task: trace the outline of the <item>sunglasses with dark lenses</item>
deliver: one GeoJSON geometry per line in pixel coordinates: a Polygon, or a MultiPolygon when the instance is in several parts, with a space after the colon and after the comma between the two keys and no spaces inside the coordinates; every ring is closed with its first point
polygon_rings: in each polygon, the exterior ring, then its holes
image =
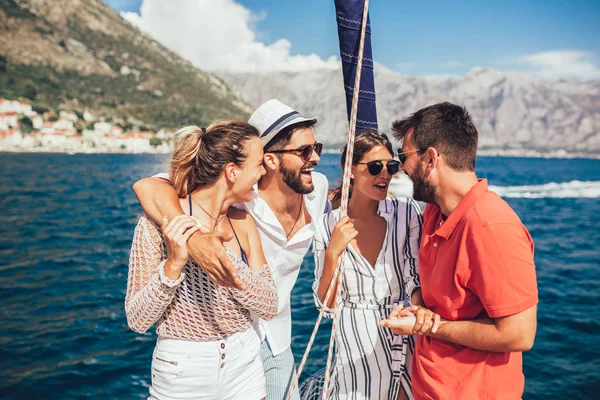
{"type": "Polygon", "coordinates": [[[403,164],[406,162],[407,156],[421,151],[425,149],[418,149],[405,152],[402,152],[402,149],[398,149],[397,152],[400,163],[403,164]]]}
{"type": "Polygon", "coordinates": [[[395,160],[385,161],[375,160],[370,162],[362,163],[357,164],[363,164],[367,166],[367,170],[372,176],[376,176],[382,172],[385,162],[388,173],[393,176],[399,171],[400,166],[400,162],[395,160]]]}
{"type": "Polygon", "coordinates": [[[295,149],[290,149],[272,150],[267,152],[272,153],[294,153],[301,157],[304,162],[308,162],[312,157],[313,151],[319,156],[321,155],[323,147],[323,143],[314,143],[314,144],[302,146],[295,149]]]}

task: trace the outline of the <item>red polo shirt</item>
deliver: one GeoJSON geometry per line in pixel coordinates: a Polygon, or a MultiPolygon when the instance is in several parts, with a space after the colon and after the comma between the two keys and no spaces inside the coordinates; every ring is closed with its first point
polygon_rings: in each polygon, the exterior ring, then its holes
{"type": "MultiPolygon", "coordinates": [[[[438,206],[428,205],[424,214],[422,243],[419,254],[419,266],[423,298],[427,307],[447,320],[469,320],[488,317],[495,318],[512,315],[533,307],[538,302],[532,239],[516,214],[497,194],[488,190],[487,180],[480,180],[465,196],[445,222],[438,206]]],[[[416,399],[521,399],[524,387],[521,352],[502,353],[479,351],[464,346],[421,335],[417,342],[413,364],[413,389],[416,399]]]]}

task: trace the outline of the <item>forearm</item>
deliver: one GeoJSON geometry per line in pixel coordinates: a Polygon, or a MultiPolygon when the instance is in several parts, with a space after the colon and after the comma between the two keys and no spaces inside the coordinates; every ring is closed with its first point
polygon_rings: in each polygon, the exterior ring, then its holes
{"type": "Polygon", "coordinates": [[[164,268],[162,262],[159,266],[159,271],[150,277],[149,281],[137,292],[127,297],[125,304],[126,315],[129,327],[136,332],[144,333],[153,325],[157,322],[174,299],[176,294],[176,290],[180,283],[183,277],[181,274],[177,280],[172,280],[164,275],[161,276],[160,270],[164,268]]]}
{"type": "Polygon", "coordinates": [[[245,308],[257,314],[261,319],[270,320],[277,314],[278,308],[278,297],[277,290],[268,265],[265,264],[260,270],[256,271],[250,269],[245,265],[237,271],[241,280],[246,286],[246,290],[232,289],[229,291],[235,299],[245,308]]]}
{"type": "Polygon", "coordinates": [[[160,224],[164,216],[167,216],[170,220],[176,216],[184,213],[176,193],[172,186],[166,180],[158,178],[145,178],[133,184],[133,190],[145,213],[154,221],[160,224]]]}
{"type": "Polygon", "coordinates": [[[332,289],[332,292],[328,301],[327,304],[324,304],[325,298],[329,287],[333,278],[334,272],[338,265],[338,257],[332,255],[327,251],[324,258],[324,262],[322,274],[320,278],[317,292],[317,296],[320,302],[326,307],[331,309],[335,308],[337,304],[337,300],[336,296],[338,288],[339,274],[332,289]]]}
{"type": "Polygon", "coordinates": [[[427,335],[435,338],[462,345],[476,350],[498,352],[505,352],[524,351],[520,338],[516,335],[509,332],[505,332],[499,329],[494,320],[489,319],[484,319],[465,321],[454,321],[442,320],[436,333],[429,332],[427,335]]]}

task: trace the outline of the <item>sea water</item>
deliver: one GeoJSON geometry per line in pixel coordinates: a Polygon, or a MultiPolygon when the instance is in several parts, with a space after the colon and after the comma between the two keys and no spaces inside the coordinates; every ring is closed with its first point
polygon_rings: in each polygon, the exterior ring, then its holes
{"type": "MultiPolygon", "coordinates": [[[[69,399],[87,397],[113,399],[142,399],[148,395],[151,356],[156,338],[153,330],[142,335],[128,330],[124,312],[128,256],[134,227],[141,210],[131,189],[135,180],[166,169],[166,156],[136,155],[0,154],[0,299],[1,303],[0,368],[0,399],[69,399]]],[[[524,355],[525,399],[593,398],[600,389],[600,277],[600,160],[481,157],[477,163],[477,172],[515,209],[534,239],[539,293],[538,330],[534,348],[524,355]]],[[[293,335],[292,348],[298,362],[302,355],[317,315],[312,296],[313,262],[309,252],[292,295],[293,335]]],[[[330,325],[327,321],[322,325],[306,368],[307,375],[325,366],[330,325]]],[[[328,176],[332,184],[340,179],[339,156],[326,153],[317,169],[328,176]]]]}

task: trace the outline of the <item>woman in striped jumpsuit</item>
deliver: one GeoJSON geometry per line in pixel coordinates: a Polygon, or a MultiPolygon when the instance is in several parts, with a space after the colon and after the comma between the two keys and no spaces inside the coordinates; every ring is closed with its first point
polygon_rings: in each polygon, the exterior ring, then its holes
{"type": "MultiPolygon", "coordinates": [[[[422,218],[419,208],[413,200],[405,198],[387,198],[387,191],[391,177],[400,170],[398,161],[394,160],[392,147],[386,135],[372,131],[356,135],[352,171],[352,185],[347,217],[342,217],[338,207],[318,220],[314,242],[315,264],[314,298],[318,308],[326,307],[325,315],[331,317],[336,304],[335,293],[337,282],[331,300],[325,305],[324,300],[340,255],[346,247],[339,326],[336,332],[336,352],[328,391],[330,399],[412,399],[410,380],[410,364],[415,342],[412,336],[395,336],[390,329],[379,326],[380,321],[387,318],[396,306],[422,302],[418,274],[418,255],[422,218]]],[[[339,201],[341,191],[339,187],[332,192],[333,204],[339,201]]],[[[345,163],[345,148],[340,165],[345,163]]]]}

